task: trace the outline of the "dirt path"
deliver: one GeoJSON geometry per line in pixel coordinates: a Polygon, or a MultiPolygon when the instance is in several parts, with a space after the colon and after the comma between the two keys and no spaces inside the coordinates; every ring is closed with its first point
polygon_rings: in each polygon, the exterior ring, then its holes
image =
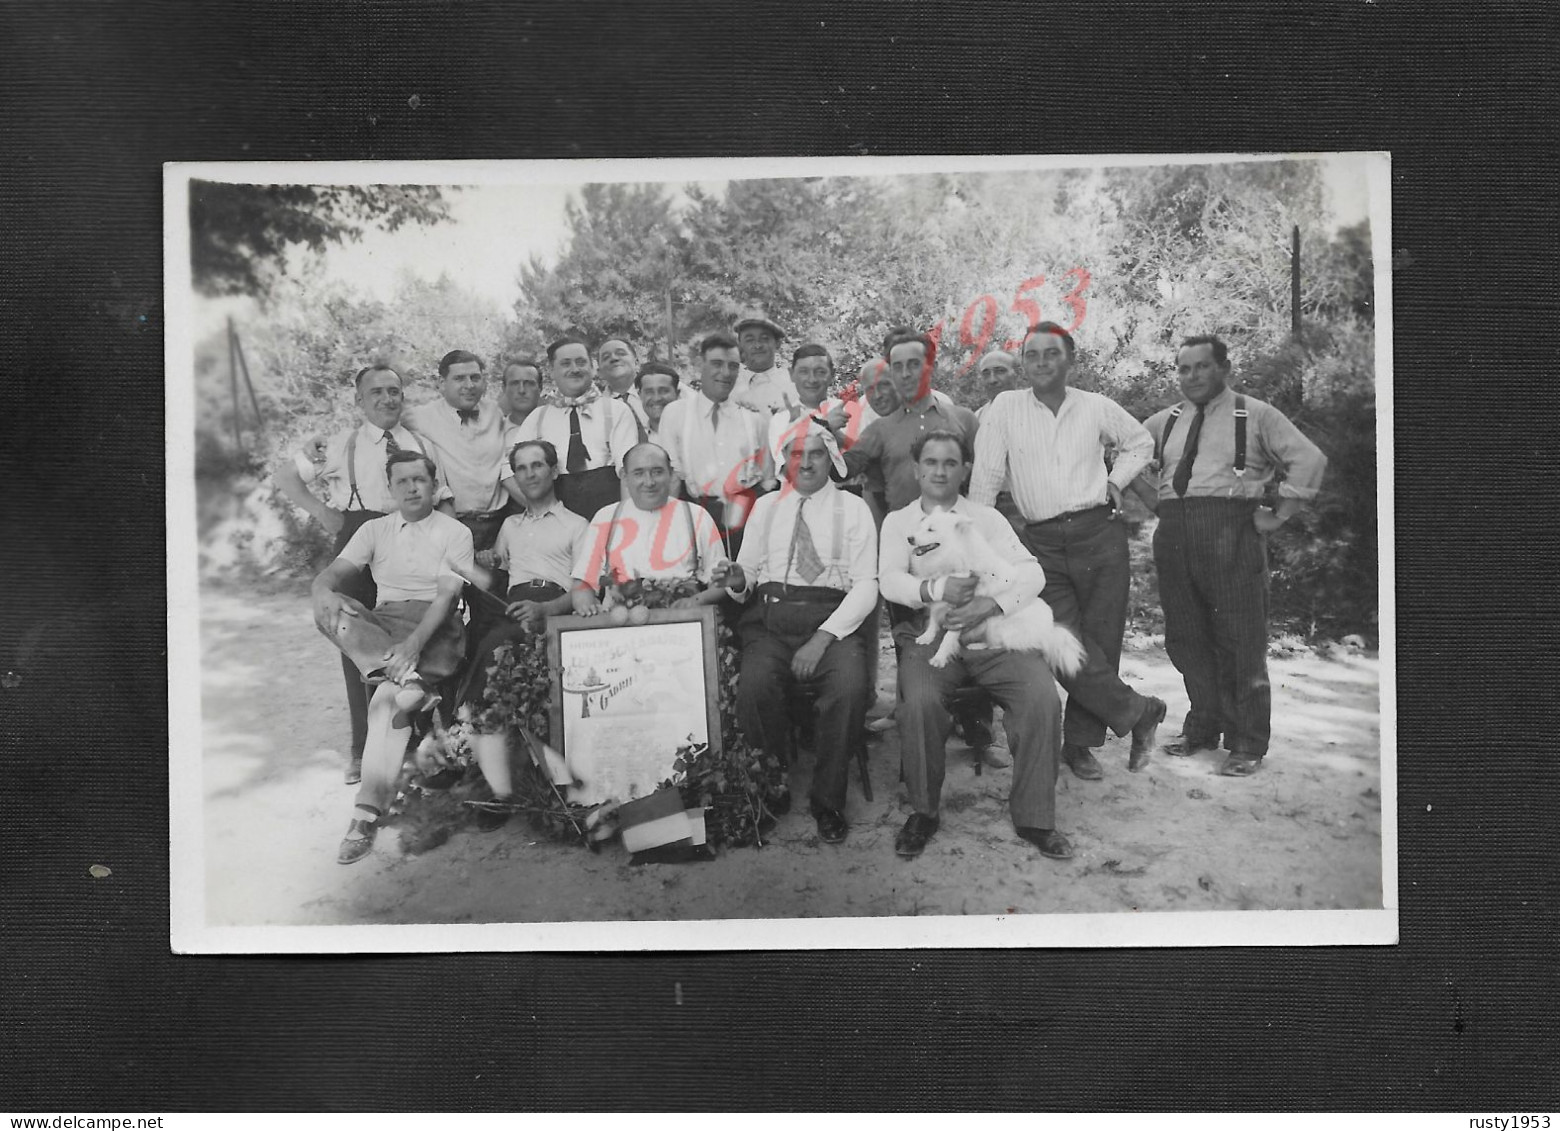
{"type": "MultiPolygon", "coordinates": [[[[1099,754],[1107,775],[1102,782],[1079,782],[1064,767],[1058,786],[1058,825],[1071,836],[1078,856],[1068,863],[1047,862],[1014,836],[1006,813],[1007,769],[974,776],[964,748],[951,744],[941,830],[917,861],[895,858],[892,839],[908,812],[897,778],[898,744],[893,730],[870,746],[875,803],[864,802],[852,771],[849,839],[839,847],[820,844],[803,805],[782,820],[765,849],[731,849],[709,864],[632,867],[618,843],[597,854],[540,839],[518,818],[496,834],[462,832],[424,856],[401,854],[393,829],[382,833],[371,857],[347,869],[334,862],[354,791],[340,780],[348,728],[337,656],[313,629],[303,584],[264,593],[217,587],[202,591],[203,781],[208,925],[504,922],[1188,910],[1373,908],[1381,905],[1378,661],[1374,653],[1320,657],[1309,652],[1273,660],[1275,744],[1261,772],[1250,780],[1218,777],[1213,754],[1184,762],[1161,755],[1141,774],[1126,773],[1126,741],[1113,739],[1099,754]]],[[[1186,703],[1178,676],[1158,646],[1127,651],[1122,673],[1134,686],[1167,699],[1172,714],[1160,737],[1173,736],[1186,703]]],[[[892,697],[893,652],[886,647],[879,688],[892,697]]],[[[793,789],[805,794],[807,764],[793,774],[793,789]]]]}

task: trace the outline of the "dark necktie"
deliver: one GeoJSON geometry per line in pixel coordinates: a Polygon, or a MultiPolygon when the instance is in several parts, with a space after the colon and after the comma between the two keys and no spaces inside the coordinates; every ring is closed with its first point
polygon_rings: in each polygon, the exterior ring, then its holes
{"type": "Polygon", "coordinates": [[[1193,464],[1197,454],[1200,436],[1204,419],[1205,405],[1199,405],[1189,430],[1183,452],[1173,476],[1172,485],[1176,495],[1184,497],[1188,488],[1193,464]]]}
{"type": "Polygon", "coordinates": [[[462,425],[472,424],[476,422],[478,417],[478,409],[457,409],[458,416],[462,425]]]}
{"type": "Polygon", "coordinates": [[[387,452],[391,453],[402,450],[392,433],[388,430],[384,430],[384,439],[387,452]]]}
{"type": "Polygon", "coordinates": [[[571,474],[583,472],[588,462],[588,452],[582,437],[578,408],[571,408],[569,417],[570,425],[569,443],[566,458],[566,473],[571,474]]]}

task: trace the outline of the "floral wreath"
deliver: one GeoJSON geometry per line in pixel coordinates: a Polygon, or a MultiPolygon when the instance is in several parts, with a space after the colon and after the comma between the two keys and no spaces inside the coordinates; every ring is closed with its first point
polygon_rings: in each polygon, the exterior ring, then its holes
{"type": "MultiPolygon", "coordinates": [[[[513,793],[508,803],[493,802],[477,767],[471,741],[473,735],[524,732],[543,740],[549,733],[553,682],[559,673],[549,666],[546,632],[534,632],[495,650],[482,707],[460,707],[455,724],[424,738],[418,752],[419,770],[396,801],[397,820],[403,827],[402,840],[413,853],[437,845],[474,814],[475,807],[519,812],[549,838],[590,844],[611,835],[611,822],[602,822],[602,807],[572,804],[528,753],[526,742],[510,742],[509,756],[513,793]],[[459,786],[448,791],[430,789],[425,783],[437,760],[462,773],[459,786]]],[[[740,651],[733,629],[717,617],[717,689],[722,747],[717,754],[706,744],[680,748],[671,776],[656,788],[678,788],[686,808],[703,808],[708,845],[761,845],[776,816],[771,807],[787,798],[786,774],[778,759],[749,744],[738,727],[736,706],[740,651]]],[[[699,593],[701,586],[693,579],[641,579],[609,588],[609,605],[660,610],[699,593]]]]}

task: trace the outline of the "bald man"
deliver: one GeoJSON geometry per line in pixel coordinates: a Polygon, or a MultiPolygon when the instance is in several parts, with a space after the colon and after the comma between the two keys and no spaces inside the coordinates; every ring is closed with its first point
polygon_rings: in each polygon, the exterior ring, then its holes
{"type": "Polygon", "coordinates": [[[977,419],[982,420],[993,399],[1000,393],[1014,388],[1016,375],[1018,371],[1016,360],[1011,354],[1003,350],[992,350],[980,359],[977,369],[982,405],[976,411],[977,419]]]}

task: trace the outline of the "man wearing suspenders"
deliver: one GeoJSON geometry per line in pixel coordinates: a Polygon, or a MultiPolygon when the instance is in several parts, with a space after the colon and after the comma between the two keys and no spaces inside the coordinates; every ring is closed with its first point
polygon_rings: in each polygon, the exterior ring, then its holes
{"type": "MultiPolygon", "coordinates": [[[[429,454],[422,439],[402,425],[403,381],[397,371],[387,366],[368,366],[356,374],[357,402],[364,418],[361,423],[332,437],[325,445],[324,461],[318,465],[302,450],[275,471],[275,482],[289,500],[312,515],[335,537],[331,557],[338,557],[357,529],[369,520],[397,510],[389,491],[385,471],[388,457],[397,449],[429,454]],[[318,482],[328,487],[329,503],[312,494],[306,485],[318,482]]],[[[348,784],[358,783],[368,723],[368,693],[360,672],[349,658],[341,657],[351,724],[351,755],[344,777],[348,784]]],[[[364,569],[343,583],[342,592],[373,609],[377,594],[371,570],[364,569]]],[[[441,510],[452,511],[449,490],[440,483],[436,500],[441,510]]]]}
{"type": "Polygon", "coordinates": [[[1190,705],[1180,742],[1166,744],[1164,752],[1181,757],[1222,744],[1229,752],[1219,772],[1230,777],[1255,774],[1269,747],[1272,695],[1266,665],[1268,583],[1265,536],[1277,529],[1317,493],[1328,461],[1321,451],[1276,408],[1227,389],[1230,367],[1225,343],[1213,336],[1187,337],[1176,356],[1177,377],[1186,401],[1154,415],[1145,424],[1155,440],[1155,460],[1134,489],[1160,516],[1153,544],[1170,659],[1183,677],[1190,705]],[[1265,491],[1281,472],[1277,503],[1272,509],[1261,504],[1265,491]]]}
{"type": "Polygon", "coordinates": [[[877,598],[877,535],[867,503],[830,483],[831,469],[843,476],[844,466],[833,436],[821,421],[790,430],[779,457],[792,489],[766,495],[757,500],[736,563],[717,563],[712,578],[747,606],[741,619],[742,661],[737,703],[741,725],[749,740],[789,769],[795,758],[788,693],[799,684],[813,696],[817,757],[811,792],[811,811],[823,842],[839,843],[849,827],[844,816],[850,762],[864,755],[866,712],[871,701],[866,652],[877,649],[872,614],[877,598]]]}

